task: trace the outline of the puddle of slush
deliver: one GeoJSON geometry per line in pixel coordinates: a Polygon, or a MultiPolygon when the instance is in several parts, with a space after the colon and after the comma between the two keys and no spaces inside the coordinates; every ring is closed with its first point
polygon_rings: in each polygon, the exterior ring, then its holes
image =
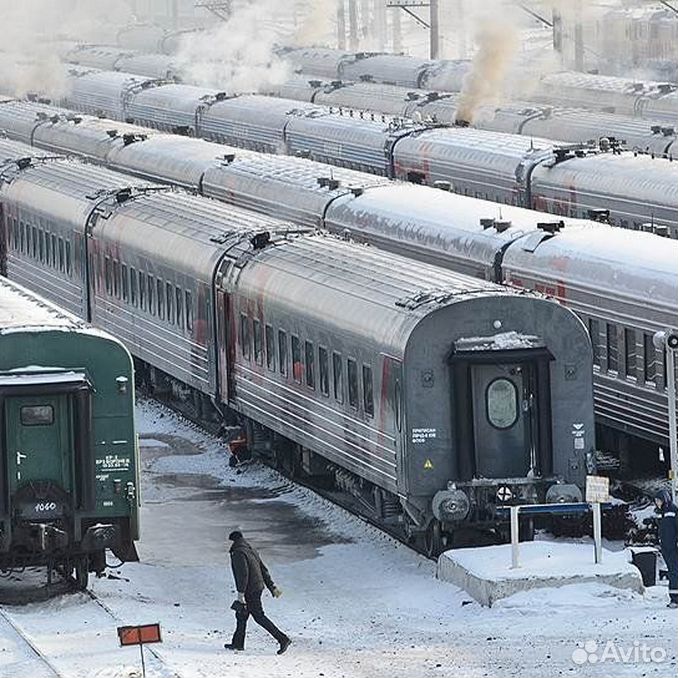
{"type": "Polygon", "coordinates": [[[322,546],[347,542],[346,538],[336,535],[321,521],[307,514],[291,503],[284,501],[284,491],[226,484],[210,475],[185,473],[154,474],[151,469],[153,461],[163,456],[201,454],[201,450],[190,442],[177,436],[154,434],[148,448],[143,437],[140,442],[144,469],[142,495],[142,537],[138,552],[144,561],[190,566],[226,564],[230,545],[227,536],[234,529],[239,529],[260,552],[263,559],[279,563],[292,562],[318,557],[322,546]]]}

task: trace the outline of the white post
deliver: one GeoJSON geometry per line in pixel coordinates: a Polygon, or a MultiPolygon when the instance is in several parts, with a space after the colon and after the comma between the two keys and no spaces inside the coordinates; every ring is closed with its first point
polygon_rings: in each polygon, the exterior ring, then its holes
{"type": "Polygon", "coordinates": [[[678,486],[678,449],[677,432],[676,409],[675,357],[675,350],[667,345],[666,351],[667,361],[667,381],[668,403],[670,455],[671,463],[670,475],[672,492],[672,499],[675,505],[678,486]]]}
{"type": "Polygon", "coordinates": [[[664,351],[666,363],[666,383],[668,404],[669,428],[670,469],[669,476],[671,483],[672,499],[675,504],[678,487],[678,436],[676,416],[676,394],[675,371],[675,353],[678,348],[678,333],[674,330],[656,332],[653,338],[654,347],[664,351]]]}
{"type": "Polygon", "coordinates": [[[602,521],[601,506],[600,502],[594,502],[592,506],[593,512],[593,524],[594,546],[594,551],[595,555],[594,562],[599,565],[602,561],[602,521]]]}
{"type": "Polygon", "coordinates": [[[511,535],[512,557],[512,569],[516,569],[520,567],[519,562],[519,506],[510,506],[510,527],[511,535]]]}

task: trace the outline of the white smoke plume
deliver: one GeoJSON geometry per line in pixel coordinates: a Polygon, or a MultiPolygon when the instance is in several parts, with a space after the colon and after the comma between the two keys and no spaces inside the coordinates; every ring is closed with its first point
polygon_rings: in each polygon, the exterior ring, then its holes
{"type": "Polygon", "coordinates": [[[479,110],[485,106],[498,104],[504,96],[507,86],[507,79],[518,53],[519,45],[519,32],[516,26],[497,17],[486,17],[479,22],[476,35],[477,51],[472,61],[471,69],[464,79],[456,114],[457,122],[473,123],[479,110]]]}
{"type": "Polygon", "coordinates": [[[284,82],[292,74],[289,65],[275,53],[275,47],[282,42],[282,38],[293,29],[289,23],[289,6],[274,0],[252,0],[247,3],[236,7],[228,20],[201,34],[187,34],[182,40],[176,57],[181,71],[187,80],[202,86],[219,88],[231,92],[254,91],[284,82]]]}
{"type": "Polygon", "coordinates": [[[118,26],[122,25],[130,19],[129,7],[121,0],[0,0],[0,18],[2,29],[2,39],[0,43],[0,88],[4,93],[16,96],[22,96],[29,92],[38,92],[56,98],[66,92],[65,70],[60,61],[60,54],[64,47],[64,41],[103,42],[113,40],[118,26]]]}

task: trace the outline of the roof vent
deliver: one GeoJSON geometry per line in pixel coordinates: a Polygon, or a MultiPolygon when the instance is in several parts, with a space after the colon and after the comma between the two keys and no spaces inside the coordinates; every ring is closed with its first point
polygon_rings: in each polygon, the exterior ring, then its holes
{"type": "Polygon", "coordinates": [[[547,233],[553,234],[559,232],[565,225],[562,220],[557,222],[537,222],[537,228],[547,233]]]}
{"type": "Polygon", "coordinates": [[[669,237],[669,230],[667,225],[655,225],[653,229],[653,232],[657,235],[663,237],[669,237]]]}
{"type": "Polygon", "coordinates": [[[308,159],[312,156],[310,150],[306,149],[302,149],[297,151],[296,151],[295,155],[298,157],[308,159]]]}
{"type": "Polygon", "coordinates": [[[121,204],[125,202],[131,198],[132,194],[132,190],[128,187],[129,188],[120,189],[115,195],[117,203],[121,204]]]}
{"type": "Polygon", "coordinates": [[[123,145],[128,146],[140,139],[135,134],[131,133],[127,133],[123,135],[123,145]]]}
{"type": "Polygon", "coordinates": [[[439,92],[431,92],[427,93],[426,98],[428,102],[431,102],[436,101],[441,98],[441,96],[439,92]]]}
{"type": "Polygon", "coordinates": [[[598,222],[603,223],[609,223],[610,213],[610,209],[588,209],[587,212],[588,219],[598,222]]]}
{"type": "Polygon", "coordinates": [[[652,133],[655,134],[660,134],[662,131],[662,127],[659,125],[652,125],[650,128],[652,133]]]}
{"type": "Polygon", "coordinates": [[[230,164],[234,161],[236,156],[235,153],[228,153],[223,155],[223,159],[226,163],[230,164]]]}
{"type": "Polygon", "coordinates": [[[502,233],[507,230],[511,227],[512,223],[511,221],[496,221],[495,220],[494,225],[495,228],[498,233],[502,233]]]}
{"type": "Polygon", "coordinates": [[[113,138],[117,137],[118,133],[117,129],[109,129],[111,130],[106,130],[106,133],[108,137],[113,138]]]}
{"type": "Polygon", "coordinates": [[[29,157],[25,157],[23,158],[19,158],[16,162],[18,168],[22,170],[30,166],[32,161],[33,160],[29,157]]]}
{"type": "Polygon", "coordinates": [[[485,230],[494,226],[496,220],[493,218],[482,218],[481,217],[480,222],[481,227],[485,230]]]}
{"type": "Polygon", "coordinates": [[[258,233],[251,237],[250,241],[254,249],[255,250],[259,250],[264,248],[270,243],[271,239],[271,234],[267,231],[263,231],[265,232],[258,233]]]}
{"type": "Polygon", "coordinates": [[[58,114],[57,114],[50,116],[50,122],[54,124],[60,122],[60,118],[58,114]]]}
{"type": "Polygon", "coordinates": [[[433,184],[434,188],[449,192],[451,192],[452,188],[452,184],[450,181],[440,180],[436,180],[433,184]]]}
{"type": "Polygon", "coordinates": [[[671,136],[675,135],[675,128],[673,127],[664,127],[660,130],[664,136],[671,136]]]}
{"type": "Polygon", "coordinates": [[[361,187],[350,187],[349,189],[351,193],[354,197],[359,197],[363,194],[365,189],[361,187]]]}
{"type": "Polygon", "coordinates": [[[657,86],[658,91],[662,94],[668,94],[674,91],[676,86],[669,83],[662,83],[657,86]]]}
{"type": "Polygon", "coordinates": [[[171,132],[174,134],[185,136],[189,136],[190,134],[190,130],[188,126],[183,125],[181,126],[176,126],[172,128],[171,132]]]}

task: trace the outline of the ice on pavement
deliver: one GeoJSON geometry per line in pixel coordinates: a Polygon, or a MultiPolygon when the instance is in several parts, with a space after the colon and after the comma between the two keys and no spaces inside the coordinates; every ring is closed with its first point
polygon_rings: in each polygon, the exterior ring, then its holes
{"type": "MultiPolygon", "coordinates": [[[[675,678],[677,611],[665,609],[666,587],[656,587],[641,595],[593,584],[525,592],[498,602],[492,610],[483,608],[454,586],[434,580],[435,564],[355,517],[257,463],[230,470],[224,444],[154,404],[140,401],[137,408],[143,460],[141,561],[112,571],[118,579],[94,580],[93,590],[125,624],[161,622],[164,642],[156,648],[169,668],[150,665],[148,677],[177,675],[183,678],[404,678],[502,676],[533,678],[560,676],[655,676],[675,678]],[[238,525],[261,553],[284,594],[278,601],[265,594],[264,605],[271,618],[294,639],[286,655],[278,658],[274,642],[254,624],[249,628],[246,653],[232,654],[223,649],[235,622],[229,607],[234,595],[225,535],[238,525]],[[610,641],[624,648],[644,643],[663,649],[662,662],[577,662],[587,641],[601,647],[610,641]]],[[[35,625],[38,642],[59,649],[58,666],[68,677],[129,678],[138,664],[138,650],[116,648],[116,622],[89,618],[86,596],[73,596],[26,607],[23,619],[35,625]],[[73,622],[78,605],[82,608],[80,625],[73,622]]],[[[6,652],[0,652],[0,676],[34,678],[28,657],[3,643],[6,652]]]]}

